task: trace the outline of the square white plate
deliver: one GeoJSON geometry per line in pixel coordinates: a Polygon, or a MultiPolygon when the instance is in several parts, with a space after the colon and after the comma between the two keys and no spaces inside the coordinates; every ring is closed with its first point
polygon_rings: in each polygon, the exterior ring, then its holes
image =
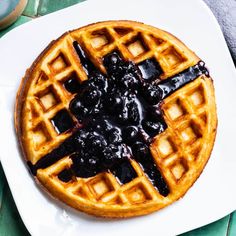
{"type": "Polygon", "coordinates": [[[234,66],[221,31],[213,15],[202,1],[177,0],[121,0],[117,1],[105,0],[91,0],[32,21],[15,29],[3,37],[0,41],[0,112],[1,116],[0,129],[1,161],[17,206],[25,224],[32,235],[115,235],[145,235],[151,234],[162,235],[172,235],[181,233],[211,222],[216,220],[236,209],[236,190],[234,182],[236,178],[235,138],[236,128],[236,101],[235,97],[236,89],[236,75],[234,66]],[[198,180],[182,200],[158,212],[147,216],[124,220],[107,220],[91,217],[73,210],[63,204],[57,202],[46,196],[36,185],[28,172],[19,152],[13,126],[13,109],[16,91],[25,71],[36,57],[46,46],[51,40],[56,38],[66,31],[75,28],[94,22],[113,19],[126,19],[140,21],[167,30],[182,40],[204,60],[209,68],[215,84],[219,120],[217,136],[213,152],[209,162],[198,180]]]}

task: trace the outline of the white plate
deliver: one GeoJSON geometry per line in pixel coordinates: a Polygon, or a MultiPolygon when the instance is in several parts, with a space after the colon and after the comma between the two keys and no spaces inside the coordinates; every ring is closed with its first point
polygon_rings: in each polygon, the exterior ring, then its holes
{"type": "Polygon", "coordinates": [[[133,1],[121,0],[117,1],[105,0],[95,1],[91,0],[35,20],[21,26],[15,29],[3,37],[0,41],[0,108],[1,120],[0,124],[1,156],[2,164],[18,209],[26,226],[32,235],[129,235],[134,232],[136,236],[150,234],[169,235],[178,234],[211,222],[216,220],[236,209],[236,190],[234,182],[236,178],[235,138],[236,128],[236,101],[235,97],[236,85],[236,76],[234,66],[224,39],[219,27],[213,15],[203,2],[199,0],[192,1],[186,0],[145,0],[133,1]],[[217,136],[214,149],[210,160],[201,176],[184,198],[167,208],[147,216],[124,220],[105,220],[88,216],[75,211],[64,205],[48,198],[35,184],[33,179],[29,174],[17,148],[17,144],[13,124],[13,108],[17,87],[26,69],[51,40],[59,36],[65,31],[99,21],[113,19],[125,19],[141,21],[148,24],[162,28],[174,34],[184,42],[204,60],[209,68],[215,84],[219,122],[217,136]]]}

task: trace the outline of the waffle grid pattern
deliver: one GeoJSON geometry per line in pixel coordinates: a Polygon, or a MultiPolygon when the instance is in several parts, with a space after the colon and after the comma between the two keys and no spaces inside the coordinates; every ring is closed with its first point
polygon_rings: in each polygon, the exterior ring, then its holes
{"type": "Polygon", "coordinates": [[[206,85],[204,82],[204,76],[202,76],[182,89],[185,93],[180,90],[165,100],[163,107],[165,117],[168,127],[168,129],[157,137],[151,148],[154,157],[159,166],[163,169],[165,169],[165,177],[168,178],[168,182],[172,188],[175,188],[177,183],[181,181],[185,181],[185,174],[196,165],[197,159],[202,148],[202,141],[207,134],[207,130],[205,130],[207,123],[206,102],[206,85]]]}
{"type": "MultiPolygon", "coordinates": [[[[65,109],[77,125],[76,120],[68,109],[69,104],[74,95],[68,92],[62,84],[73,75],[80,81],[86,80],[87,77],[72,44],[76,40],[86,51],[93,62],[101,71],[106,72],[101,60],[105,55],[113,51],[117,51],[126,59],[132,60],[137,64],[147,59],[153,58],[159,63],[163,70],[162,79],[172,76],[197,63],[200,59],[177,39],[163,31],[147,27],[137,23],[134,28],[128,27],[129,23],[125,23],[113,26],[113,22],[105,26],[101,23],[67,33],[54,43],[48,51],[44,52],[43,57],[39,59],[37,66],[31,73],[32,83],[29,88],[25,108],[27,115],[25,119],[31,121],[26,123],[25,129],[26,137],[29,147],[27,151],[27,158],[34,164],[44,155],[57,146],[64,140],[71,135],[70,132],[58,133],[51,121],[58,111],[65,109]]],[[[126,185],[121,185],[111,173],[103,173],[87,179],[75,178],[67,183],[61,182],[57,176],[63,170],[70,167],[72,161],[67,156],[46,169],[38,169],[37,178],[52,194],[76,208],[86,211],[82,206],[85,200],[94,204],[102,204],[102,206],[124,206],[129,207],[148,204],[155,204],[155,207],[135,213],[128,213],[123,215],[131,216],[135,214],[144,214],[163,207],[176,200],[183,195],[199,176],[200,172],[192,179],[194,169],[204,167],[206,160],[198,160],[199,152],[204,150],[201,144],[203,139],[209,136],[209,122],[207,115],[208,99],[205,87],[209,86],[204,75],[173,94],[164,100],[162,107],[168,128],[154,140],[151,149],[154,158],[170,188],[170,194],[166,197],[161,196],[148,179],[139,164],[132,160],[130,162],[138,176],[126,185]]],[[[95,213],[91,210],[91,214],[118,217],[115,213],[95,213]]]]}

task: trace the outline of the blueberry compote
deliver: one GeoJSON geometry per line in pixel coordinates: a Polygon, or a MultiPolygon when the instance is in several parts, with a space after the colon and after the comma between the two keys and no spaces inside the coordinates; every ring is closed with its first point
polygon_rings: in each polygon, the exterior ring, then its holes
{"type": "Polygon", "coordinates": [[[74,127],[74,123],[67,110],[65,109],[63,109],[58,112],[57,113],[51,120],[51,122],[56,130],[58,134],[62,133],[74,127]]]}
{"type": "MultiPolygon", "coordinates": [[[[168,196],[169,189],[158,167],[154,161],[150,151],[149,146],[152,141],[153,137],[164,131],[167,127],[160,108],[160,104],[163,99],[187,83],[195,79],[200,75],[204,73],[208,73],[202,62],[192,67],[173,77],[160,82],[158,78],[161,72],[159,65],[155,68],[155,62],[151,60],[144,61],[142,64],[142,71],[131,61],[126,61],[116,52],[110,53],[104,57],[103,62],[107,72],[106,76],[101,73],[93,64],[86,55],[86,54],[78,43],[74,41],[73,45],[88,76],[88,80],[76,86],[77,93],[71,102],[69,107],[70,111],[77,119],[79,124],[78,128],[74,128],[73,135],[52,151],[39,160],[35,165],[29,164],[34,175],[39,168],[46,168],[65,156],[69,154],[73,164],[70,168],[62,171],[58,176],[59,179],[65,182],[69,181],[75,176],[87,178],[108,170],[113,173],[121,184],[127,183],[138,176],[129,161],[130,157],[136,160],[143,169],[146,175],[162,196],[168,196]],[[144,74],[152,79],[145,78],[144,74]]],[[[74,92],[72,83],[71,83],[69,88],[74,92]]]]}

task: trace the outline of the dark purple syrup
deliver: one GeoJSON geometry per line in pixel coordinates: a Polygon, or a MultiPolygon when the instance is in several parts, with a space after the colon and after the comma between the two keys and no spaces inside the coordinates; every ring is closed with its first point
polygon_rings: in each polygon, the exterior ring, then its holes
{"type": "Polygon", "coordinates": [[[116,175],[116,177],[120,184],[124,184],[128,183],[133,180],[133,179],[137,177],[137,174],[133,168],[131,164],[128,160],[126,160],[118,164],[113,166],[110,170],[115,177],[116,175]]]}
{"type": "Polygon", "coordinates": [[[65,182],[69,182],[72,178],[74,174],[73,173],[71,169],[66,169],[62,170],[58,175],[58,177],[61,181],[65,182]]]}
{"type": "Polygon", "coordinates": [[[88,77],[91,77],[89,76],[95,72],[93,71],[97,71],[97,69],[91,61],[87,56],[85,52],[77,41],[74,41],[73,44],[73,46],[76,51],[76,53],[77,53],[84,70],[86,73],[88,77]]]}
{"type": "Polygon", "coordinates": [[[71,129],[74,127],[74,123],[69,113],[66,109],[63,109],[58,112],[57,113],[51,120],[51,122],[53,125],[58,134],[62,133],[71,129]]]}
{"type": "Polygon", "coordinates": [[[67,79],[64,83],[64,87],[65,87],[67,91],[73,94],[78,92],[80,88],[80,82],[79,82],[76,74],[74,73],[72,73],[67,79]]]}
{"type": "Polygon", "coordinates": [[[138,68],[140,69],[142,76],[143,79],[147,81],[156,80],[163,72],[162,68],[161,67],[158,62],[157,62],[155,58],[151,58],[144,61],[139,64],[138,63],[138,68]]]}

